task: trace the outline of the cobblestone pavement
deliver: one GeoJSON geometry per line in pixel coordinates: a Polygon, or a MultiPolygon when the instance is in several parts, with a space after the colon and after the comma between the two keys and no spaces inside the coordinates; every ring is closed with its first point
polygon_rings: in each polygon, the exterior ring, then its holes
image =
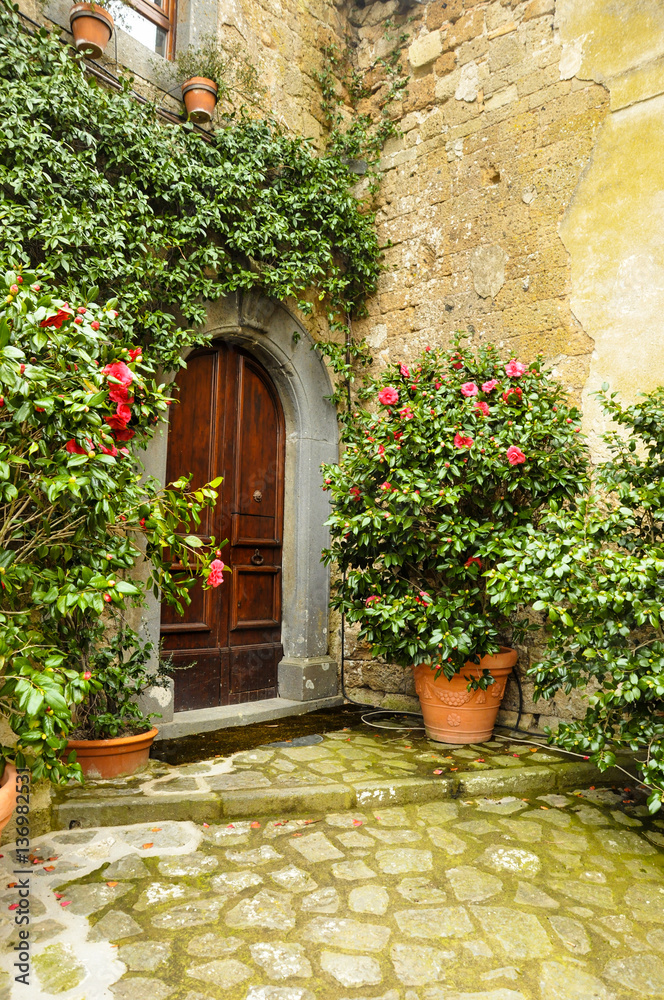
{"type": "MultiPolygon", "coordinates": [[[[215,823],[167,822],[54,832],[35,841],[32,886],[32,986],[14,986],[13,998],[76,1000],[361,1000],[613,1000],[664,996],[664,820],[647,818],[644,806],[631,806],[607,788],[562,795],[445,800],[320,814],[313,799],[308,816],[215,823]]],[[[8,946],[17,939],[11,910],[16,889],[2,891],[0,935],[8,946]]],[[[16,858],[10,846],[3,848],[2,886],[10,883],[16,858]]],[[[0,996],[9,997],[7,975],[0,996]]],[[[309,755],[308,767],[324,759],[309,755]]]]}

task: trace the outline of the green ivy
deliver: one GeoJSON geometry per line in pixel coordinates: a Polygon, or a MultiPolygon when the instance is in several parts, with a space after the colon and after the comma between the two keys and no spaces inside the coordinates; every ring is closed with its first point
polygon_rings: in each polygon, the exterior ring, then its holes
{"type": "Polygon", "coordinates": [[[206,303],[235,292],[260,287],[266,295],[296,303],[304,312],[312,311],[312,293],[319,298],[333,322],[345,323],[348,314],[362,314],[364,297],[375,289],[379,268],[379,252],[372,218],[349,192],[354,178],[335,153],[318,157],[308,141],[288,136],[274,121],[251,119],[242,113],[210,133],[208,142],[190,126],[161,123],[153,106],[137,103],[126,81],[121,93],[110,92],[85,73],[81,62],[46,29],[28,35],[8,0],[0,0],[0,182],[2,186],[0,267],[39,266],[63,288],[63,297],[86,298],[89,287],[97,286],[102,300],[117,296],[121,306],[122,336],[127,342],[147,345],[164,370],[178,365],[182,350],[205,339],[199,328],[206,318],[206,303]]]}

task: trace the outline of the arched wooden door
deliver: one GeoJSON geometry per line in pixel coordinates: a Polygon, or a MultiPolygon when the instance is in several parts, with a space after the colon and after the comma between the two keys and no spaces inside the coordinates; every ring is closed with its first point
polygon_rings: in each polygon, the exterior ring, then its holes
{"type": "Polygon", "coordinates": [[[213,534],[217,540],[230,540],[222,550],[222,560],[233,569],[218,588],[206,591],[197,585],[183,617],[173,607],[162,606],[163,654],[172,656],[175,666],[195,665],[175,672],[175,711],[254,701],[277,696],[277,666],[283,655],[281,643],[281,568],[283,511],[284,443],[283,411],[272,382],[261,366],[241,349],[219,342],[192,354],[177,379],[179,403],[171,408],[168,443],[167,482],[191,472],[193,486],[200,486],[218,476],[223,476],[217,508],[208,510],[198,532],[204,542],[213,534]]]}

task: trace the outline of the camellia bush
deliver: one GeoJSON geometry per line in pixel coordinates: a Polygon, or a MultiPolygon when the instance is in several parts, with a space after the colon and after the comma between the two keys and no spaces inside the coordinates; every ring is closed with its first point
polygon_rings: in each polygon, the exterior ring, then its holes
{"type": "Polygon", "coordinates": [[[610,457],[598,466],[594,491],[574,509],[551,510],[540,524],[512,542],[512,549],[490,574],[489,587],[494,604],[513,614],[530,604],[544,618],[546,658],[531,667],[536,697],[552,698],[558,691],[589,690],[585,719],[562,723],[550,739],[558,746],[587,755],[603,770],[616,764],[615,749],[638,751],[641,777],[652,790],[648,800],[652,812],[661,809],[664,786],[664,388],[657,389],[632,406],[624,406],[604,387],[599,399],[618,428],[605,435],[610,457]]]}
{"type": "Polygon", "coordinates": [[[57,299],[34,273],[13,271],[0,278],[0,709],[17,738],[16,747],[2,747],[1,755],[57,782],[78,774],[77,769],[59,760],[73,724],[72,714],[99,685],[94,669],[114,634],[123,629],[124,609],[143,602],[147,587],[181,608],[198,576],[211,585],[219,585],[222,565],[214,538],[209,549],[187,531],[200,522],[200,509],[216,501],[218,481],[192,493],[186,478],[163,488],[153,480],[142,476],[132,450],[147,443],[170,401],[155,377],[153,362],[139,349],[117,337],[117,303],[97,306],[94,288],[87,299],[69,303],[57,299]],[[145,558],[150,571],[143,584],[130,571],[145,558]],[[177,576],[170,571],[174,560],[184,568],[177,576]]]}
{"type": "MultiPolygon", "coordinates": [[[[489,603],[484,576],[516,538],[524,536],[550,501],[573,500],[586,484],[586,457],[577,408],[566,405],[563,389],[542,370],[541,359],[526,364],[516,360],[504,361],[495,348],[464,349],[461,338],[450,351],[427,349],[413,365],[393,365],[366,382],[360,397],[370,405],[357,407],[344,428],[344,454],[340,464],[324,466],[325,488],[331,493],[331,545],[324,557],[345,572],[345,583],[332,602],[353,622],[360,624],[360,638],[370,643],[374,654],[403,666],[427,663],[450,678],[467,662],[498,651],[506,620],[500,608],[489,603]]],[[[479,685],[492,683],[485,674],[479,685]]]]}

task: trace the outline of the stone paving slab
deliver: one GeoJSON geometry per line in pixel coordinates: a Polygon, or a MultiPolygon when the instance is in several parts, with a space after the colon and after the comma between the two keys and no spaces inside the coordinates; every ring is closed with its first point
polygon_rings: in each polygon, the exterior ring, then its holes
{"type": "Polygon", "coordinates": [[[327,811],[311,801],[309,815],[194,822],[170,821],[52,832],[33,841],[30,874],[32,974],[31,986],[10,985],[14,923],[16,853],[8,844],[0,861],[0,938],[3,948],[0,996],[15,1000],[203,1000],[633,1000],[664,997],[664,819],[651,817],[620,790],[588,788],[565,794],[550,792],[528,796],[471,797],[327,811]]]}
{"type": "MultiPolygon", "coordinates": [[[[76,786],[54,792],[51,825],[53,829],[67,829],[73,821],[83,827],[172,820],[217,821],[223,818],[266,817],[284,812],[294,814],[307,812],[313,800],[326,812],[368,806],[402,805],[468,795],[531,795],[539,792],[560,793],[585,784],[609,785],[629,780],[617,767],[601,775],[592,764],[549,747],[523,741],[510,731],[500,732],[485,744],[455,747],[433,742],[416,732],[404,736],[393,730],[378,730],[365,726],[324,734],[316,744],[301,746],[273,745],[179,767],[152,760],[146,770],[129,778],[110,781],[88,781],[84,787],[76,786]]],[[[629,769],[631,761],[627,758],[620,762],[629,769]]]]}

